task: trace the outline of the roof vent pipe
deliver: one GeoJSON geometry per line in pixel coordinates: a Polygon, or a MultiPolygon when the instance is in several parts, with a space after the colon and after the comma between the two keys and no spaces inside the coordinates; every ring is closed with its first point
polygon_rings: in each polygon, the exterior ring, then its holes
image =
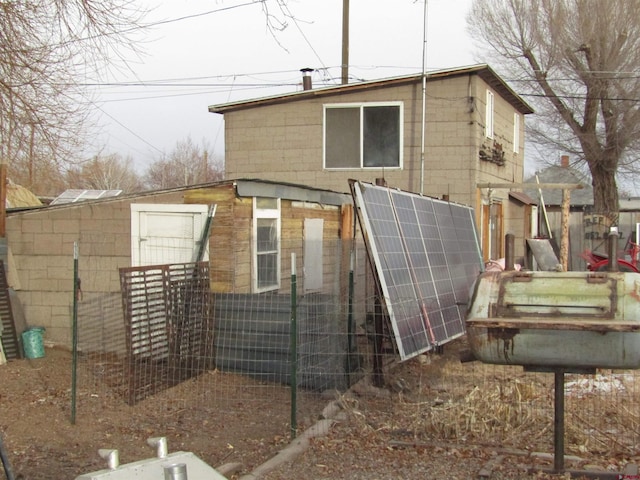
{"type": "Polygon", "coordinates": [[[304,91],[311,90],[312,88],[312,84],[311,73],[315,70],[311,68],[304,68],[300,70],[302,72],[303,76],[303,89],[304,91]]]}

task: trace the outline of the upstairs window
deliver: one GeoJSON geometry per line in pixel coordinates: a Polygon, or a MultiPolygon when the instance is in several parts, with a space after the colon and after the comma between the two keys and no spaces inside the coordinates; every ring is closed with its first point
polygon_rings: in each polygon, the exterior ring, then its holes
{"type": "Polygon", "coordinates": [[[487,138],[494,139],[494,95],[492,91],[487,90],[486,95],[485,130],[485,135],[487,138]]]}
{"type": "Polygon", "coordinates": [[[255,197],[253,201],[253,253],[253,291],[257,293],[278,289],[280,284],[280,199],[255,197]]]}
{"type": "Polygon", "coordinates": [[[402,104],[398,102],[392,103],[378,103],[326,105],[324,109],[324,169],[402,168],[402,136],[403,128],[402,121],[403,115],[402,104]]]}

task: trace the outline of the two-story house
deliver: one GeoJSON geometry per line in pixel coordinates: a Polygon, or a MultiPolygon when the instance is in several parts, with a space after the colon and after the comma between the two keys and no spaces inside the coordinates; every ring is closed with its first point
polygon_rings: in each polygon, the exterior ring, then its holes
{"type": "Polygon", "coordinates": [[[210,106],[209,112],[225,115],[225,178],[256,178],[290,182],[337,191],[348,191],[348,178],[370,181],[383,177],[390,187],[443,198],[475,207],[485,259],[503,257],[503,235],[511,231],[516,237],[516,255],[522,255],[528,224],[521,195],[510,195],[510,189],[477,188],[479,184],[522,183],[524,168],[524,116],[534,111],[487,64],[431,72],[426,77],[414,75],[314,89],[306,77],[303,90],[288,94],[210,106]]]}

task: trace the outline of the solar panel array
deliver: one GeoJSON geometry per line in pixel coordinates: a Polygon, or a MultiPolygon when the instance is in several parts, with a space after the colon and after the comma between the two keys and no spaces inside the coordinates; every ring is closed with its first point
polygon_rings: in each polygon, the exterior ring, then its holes
{"type": "Polygon", "coordinates": [[[405,360],[458,337],[465,333],[464,319],[471,287],[483,267],[482,259],[472,208],[410,193],[355,181],[353,187],[354,198],[363,228],[367,245],[375,265],[401,360],[405,360]]]}
{"type": "Polygon", "coordinates": [[[68,189],[53,200],[49,205],[55,205],[71,203],[86,200],[93,200],[103,198],[119,196],[122,192],[122,190],[108,190],[68,189]]]}

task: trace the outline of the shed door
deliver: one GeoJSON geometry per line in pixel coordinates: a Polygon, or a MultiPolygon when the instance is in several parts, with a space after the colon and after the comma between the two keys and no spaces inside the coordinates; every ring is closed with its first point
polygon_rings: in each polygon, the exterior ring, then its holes
{"type": "MultiPolygon", "coordinates": [[[[132,266],[154,265],[191,262],[195,259],[206,222],[208,211],[208,205],[162,204],[131,204],[132,260],[132,266]]],[[[208,260],[208,244],[205,249],[203,260],[208,260]]]]}
{"type": "Polygon", "coordinates": [[[304,292],[317,291],[322,290],[323,282],[323,219],[304,219],[304,292]]]}

